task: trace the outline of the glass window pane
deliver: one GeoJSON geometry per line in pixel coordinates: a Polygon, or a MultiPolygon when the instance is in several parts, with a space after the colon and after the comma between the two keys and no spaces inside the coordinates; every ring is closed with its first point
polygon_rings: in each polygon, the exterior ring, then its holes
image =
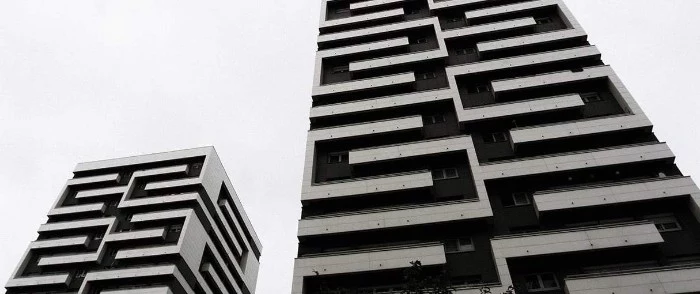
{"type": "Polygon", "coordinates": [[[432,176],[434,180],[436,180],[443,179],[444,178],[443,174],[443,170],[433,170],[432,172],[432,176]]]}
{"type": "Polygon", "coordinates": [[[554,275],[552,274],[543,274],[541,275],[542,283],[543,288],[558,288],[558,284],[554,275]]]}
{"type": "Polygon", "coordinates": [[[534,290],[541,289],[542,287],[540,284],[540,283],[539,279],[537,275],[532,275],[530,276],[526,276],[525,278],[526,282],[526,286],[528,290],[534,290]]]}
{"type": "Polygon", "coordinates": [[[457,170],[453,168],[450,168],[445,170],[445,174],[446,178],[454,178],[458,176],[457,170]]]}

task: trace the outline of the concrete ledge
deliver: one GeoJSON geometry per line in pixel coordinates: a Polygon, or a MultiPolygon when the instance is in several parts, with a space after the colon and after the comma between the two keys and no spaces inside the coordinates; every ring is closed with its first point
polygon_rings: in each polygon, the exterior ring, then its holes
{"type": "Polygon", "coordinates": [[[382,270],[402,268],[410,267],[410,262],[420,260],[424,266],[446,264],[446,259],[444,247],[441,243],[430,243],[413,247],[401,248],[389,248],[385,250],[379,248],[375,251],[363,253],[353,253],[333,255],[318,257],[303,257],[295,259],[295,266],[294,275],[299,276],[306,276],[325,275],[382,270]]]}
{"type": "Polygon", "coordinates": [[[49,275],[26,277],[14,278],[10,279],[6,285],[6,288],[14,288],[34,286],[45,285],[65,285],[67,286],[70,280],[70,274],[66,273],[62,274],[49,275]]]}
{"type": "Polygon", "coordinates": [[[470,122],[510,116],[567,109],[575,108],[585,106],[579,94],[568,95],[544,98],[520,101],[509,103],[494,104],[482,107],[467,108],[461,111],[464,114],[460,116],[460,122],[470,122]]]}
{"type": "Polygon", "coordinates": [[[379,88],[414,83],[416,80],[414,72],[406,72],[406,73],[359,80],[353,80],[339,83],[322,85],[314,87],[312,96],[318,96],[351,92],[375,88],[379,88]]]}
{"type": "Polygon", "coordinates": [[[354,150],[349,151],[349,164],[357,164],[412,157],[458,151],[466,151],[468,137],[453,137],[451,138],[445,138],[402,144],[354,150]]]}
{"type": "Polygon", "coordinates": [[[613,273],[608,273],[578,277],[574,276],[565,278],[565,283],[568,293],[575,294],[622,293],[690,293],[700,292],[700,267],[696,266],[684,266],[662,268],[613,273]]]}
{"type": "Polygon", "coordinates": [[[311,108],[310,115],[311,118],[327,117],[335,115],[356,113],[359,112],[384,109],[428,102],[433,101],[451,100],[453,95],[450,91],[441,90],[435,91],[428,91],[399,95],[350,102],[319,106],[311,108]]]}
{"type": "Polygon", "coordinates": [[[325,21],[320,24],[320,28],[325,28],[344,25],[354,24],[394,17],[403,16],[404,12],[403,8],[395,9],[353,16],[338,19],[328,20],[325,21]]]}
{"type": "Polygon", "coordinates": [[[399,131],[403,131],[423,128],[422,116],[419,115],[413,116],[388,120],[370,122],[330,128],[316,129],[309,132],[308,137],[312,140],[316,141],[336,139],[392,132],[399,131]]]}
{"type": "Polygon", "coordinates": [[[626,203],[656,199],[675,197],[700,193],[698,188],[690,177],[684,177],[672,178],[657,178],[640,181],[613,183],[602,186],[588,186],[574,187],[567,189],[544,191],[535,192],[534,199],[536,207],[539,212],[544,212],[603,205],[612,205],[622,203],[626,203]]]}
{"type": "Polygon", "coordinates": [[[549,6],[558,5],[558,2],[555,0],[540,0],[536,1],[529,1],[507,5],[498,6],[484,9],[468,11],[465,14],[467,20],[471,20],[473,19],[510,13],[540,8],[549,6]]]}
{"type": "Polygon", "coordinates": [[[509,30],[517,29],[534,26],[537,24],[532,16],[523,18],[499,22],[461,28],[444,31],[440,32],[440,36],[445,39],[452,39],[454,38],[472,36],[482,34],[499,32],[509,30]]]}
{"type": "Polygon", "coordinates": [[[317,55],[322,58],[336,57],[379,50],[407,46],[410,44],[408,37],[400,37],[392,39],[375,42],[361,44],[318,51],[317,55]]]}
{"type": "Polygon", "coordinates": [[[354,62],[349,64],[349,70],[353,72],[371,69],[375,69],[398,65],[418,62],[421,61],[444,58],[448,56],[447,52],[438,48],[433,50],[412,53],[379,58],[354,62]]]}
{"type": "Polygon", "coordinates": [[[310,187],[304,187],[301,197],[302,201],[307,200],[313,200],[362,195],[368,195],[380,193],[429,187],[433,186],[432,176],[431,172],[427,170],[413,173],[395,174],[375,177],[332,182],[319,185],[313,185],[310,187]]]}
{"type": "Polygon", "coordinates": [[[376,7],[378,6],[382,6],[391,4],[400,3],[405,1],[407,0],[371,0],[367,1],[351,3],[350,4],[350,9],[353,10],[357,10],[376,7]]]}
{"type": "Polygon", "coordinates": [[[573,29],[565,29],[567,30],[562,30],[543,33],[510,38],[491,41],[481,42],[477,43],[478,52],[482,53],[486,53],[504,49],[508,49],[557,41],[578,38],[586,38],[587,36],[583,30],[573,29]]]}

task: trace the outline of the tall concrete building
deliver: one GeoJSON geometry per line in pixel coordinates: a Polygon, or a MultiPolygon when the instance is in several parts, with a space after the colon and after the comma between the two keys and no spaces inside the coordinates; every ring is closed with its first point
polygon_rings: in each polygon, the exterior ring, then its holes
{"type": "Polygon", "coordinates": [[[31,243],[6,286],[8,294],[31,293],[123,294],[210,293],[226,293],[247,294],[254,293],[262,247],[213,147],[194,149],[78,164],[74,171],[74,177],[67,182],[49,213],[47,223],[40,226],[38,239],[31,243]]]}
{"type": "Polygon", "coordinates": [[[700,293],[700,192],[694,182],[676,167],[671,149],[655,137],[650,121],[610,66],[603,64],[599,50],[587,41],[587,34],[561,0],[322,0],[320,27],[301,200],[303,208],[298,230],[299,246],[294,272],[293,294],[333,293],[338,294],[394,293],[403,287],[403,270],[418,259],[432,275],[445,271],[458,293],[478,293],[481,286],[490,286],[492,293],[501,293],[512,285],[521,293],[700,293]]]}

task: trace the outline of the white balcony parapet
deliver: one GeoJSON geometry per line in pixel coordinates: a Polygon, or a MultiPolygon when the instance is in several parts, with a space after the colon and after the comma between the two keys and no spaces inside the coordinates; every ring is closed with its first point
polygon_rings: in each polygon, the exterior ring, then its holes
{"type": "Polygon", "coordinates": [[[555,62],[574,59],[600,56],[600,53],[595,46],[585,46],[573,48],[546,52],[492,60],[472,63],[464,65],[448,67],[447,70],[448,75],[462,75],[475,74],[498,70],[509,69],[540,64],[555,62]]]}
{"type": "Polygon", "coordinates": [[[354,24],[378,20],[388,18],[393,18],[403,16],[404,12],[403,8],[394,9],[364,14],[331,20],[327,20],[321,23],[320,28],[325,28],[345,25],[354,24]]]}
{"type": "Polygon", "coordinates": [[[36,276],[22,277],[14,278],[10,279],[6,285],[6,288],[11,288],[26,287],[44,285],[68,285],[70,278],[70,274],[66,273],[61,273],[63,274],[59,274],[36,276]]]}
{"type": "Polygon", "coordinates": [[[30,244],[30,249],[37,249],[54,248],[76,246],[87,246],[90,240],[87,236],[79,236],[77,237],[69,237],[54,239],[50,239],[34,241],[30,244]]]}
{"type": "Polygon", "coordinates": [[[313,95],[316,96],[349,92],[358,91],[373,88],[377,88],[402,85],[414,83],[416,80],[414,72],[407,72],[405,73],[358,80],[353,80],[339,83],[322,85],[314,88],[313,91],[313,95]]]}
{"type": "Polygon", "coordinates": [[[473,200],[406,206],[401,206],[393,208],[376,209],[339,214],[300,219],[298,229],[298,236],[306,236],[381,229],[440,222],[445,222],[469,219],[482,218],[492,216],[491,207],[482,201],[473,200]]]}
{"type": "Polygon", "coordinates": [[[585,68],[580,72],[566,71],[544,74],[527,77],[493,81],[492,84],[492,89],[496,94],[509,91],[526,89],[551,85],[568,83],[594,79],[606,78],[610,73],[609,66],[603,66],[599,67],[585,68]]]}
{"type": "Polygon", "coordinates": [[[316,256],[300,257],[295,260],[295,270],[294,272],[296,276],[305,276],[326,275],[394,269],[405,268],[410,267],[410,262],[420,260],[423,266],[446,264],[446,258],[443,243],[427,243],[425,244],[418,244],[411,246],[379,248],[365,252],[340,252],[323,256],[316,256]]]}
{"type": "Polygon", "coordinates": [[[118,232],[112,233],[104,237],[104,242],[118,242],[134,240],[155,239],[164,239],[166,232],[165,228],[157,228],[155,229],[149,229],[133,231],[118,232]]]}
{"type": "Polygon", "coordinates": [[[116,184],[120,180],[120,176],[117,172],[112,174],[110,174],[95,176],[85,177],[70,179],[67,181],[67,185],[70,186],[99,183],[107,183],[112,182],[116,184]]]}
{"type": "Polygon", "coordinates": [[[466,151],[468,138],[461,136],[459,137],[443,138],[423,141],[385,146],[381,146],[370,148],[351,150],[349,153],[349,164],[357,164],[404,158],[443,153],[447,152],[466,151]]]}
{"type": "Polygon", "coordinates": [[[176,165],[178,166],[173,166],[143,170],[138,171],[134,172],[134,178],[141,177],[158,176],[162,175],[185,174],[188,170],[188,165],[176,165]]]}
{"type": "Polygon", "coordinates": [[[181,251],[181,247],[177,245],[168,245],[166,246],[162,246],[142,248],[122,249],[118,251],[115,257],[116,260],[121,260],[137,258],[144,258],[158,256],[179,254],[181,251]]]}
{"type": "Polygon", "coordinates": [[[391,56],[359,61],[349,63],[349,70],[353,72],[371,69],[375,69],[404,64],[447,57],[448,53],[442,49],[436,49],[425,51],[391,56]]]}
{"type": "Polygon", "coordinates": [[[336,33],[319,35],[317,40],[319,44],[327,42],[361,37],[371,35],[382,34],[427,26],[435,24],[437,18],[426,18],[416,20],[403,22],[360,29],[336,33]]]}
{"type": "Polygon", "coordinates": [[[187,193],[171,195],[141,198],[131,199],[124,201],[120,202],[118,207],[121,208],[143,206],[160,205],[170,203],[184,202],[191,201],[196,201],[199,196],[199,192],[190,192],[192,193],[187,193]]]}
{"type": "Polygon", "coordinates": [[[645,144],[628,145],[598,149],[587,150],[565,153],[503,161],[499,161],[481,165],[480,168],[484,179],[494,179],[572,170],[586,168],[590,168],[646,161],[676,158],[665,143],[649,143],[645,144]]]}
{"type": "Polygon", "coordinates": [[[38,262],[38,266],[45,266],[60,265],[78,263],[97,262],[99,258],[99,255],[96,251],[91,253],[86,253],[65,255],[51,256],[44,256],[40,258],[38,262]]]}
{"type": "MultiPolygon", "coordinates": [[[[175,265],[157,265],[159,266],[139,267],[129,268],[100,271],[94,271],[88,272],[85,279],[91,282],[111,280],[125,279],[145,277],[174,276],[177,278],[183,278],[175,265]]],[[[83,291],[78,292],[83,294],[83,291]]]]}
{"type": "Polygon", "coordinates": [[[348,55],[367,52],[392,48],[407,46],[410,44],[408,37],[400,37],[397,38],[368,43],[324,50],[318,52],[318,56],[323,58],[343,56],[348,55]]]}
{"type": "Polygon", "coordinates": [[[436,0],[428,0],[428,2],[430,10],[435,10],[465,5],[483,2],[487,2],[492,0],[442,0],[444,1],[436,0]]]}
{"type": "Polygon", "coordinates": [[[147,287],[134,289],[112,290],[108,290],[100,291],[101,294],[172,294],[171,289],[167,286],[159,286],[155,287],[147,287]]]}
{"type": "Polygon", "coordinates": [[[478,52],[482,53],[486,53],[504,49],[506,49],[533,45],[562,40],[578,38],[584,38],[587,36],[585,31],[576,29],[568,29],[564,30],[561,30],[543,33],[529,35],[483,42],[477,43],[478,52]]]}
{"type": "Polygon", "coordinates": [[[419,115],[408,117],[386,120],[363,123],[330,128],[316,129],[309,132],[309,137],[316,141],[321,140],[326,140],[337,139],[368,135],[399,131],[404,131],[408,130],[419,129],[423,127],[422,117],[419,115]]]}
{"type": "Polygon", "coordinates": [[[310,118],[326,117],[334,115],[346,114],[367,111],[397,107],[434,101],[447,100],[451,100],[453,95],[450,91],[440,90],[436,91],[426,91],[414,93],[390,96],[364,100],[319,106],[311,108],[310,118]]]}
{"type": "Polygon", "coordinates": [[[506,259],[512,258],[536,256],[616,248],[623,248],[633,246],[657,244],[664,242],[663,238],[652,222],[633,222],[627,223],[552,231],[539,232],[528,234],[520,234],[497,237],[491,240],[494,258],[502,285],[511,285],[512,281],[506,259]]]}
{"type": "Polygon", "coordinates": [[[175,188],[188,186],[192,186],[201,184],[201,178],[186,178],[184,179],[180,179],[165,181],[155,182],[151,182],[146,185],[145,188],[146,191],[149,191],[161,189],[175,188]]]}
{"type": "Polygon", "coordinates": [[[103,203],[92,203],[90,204],[66,206],[52,209],[48,212],[48,216],[66,215],[93,212],[104,212],[107,206],[103,203]]]}
{"type": "Polygon", "coordinates": [[[700,192],[698,188],[690,177],[670,177],[666,178],[658,178],[600,185],[573,187],[569,189],[564,189],[544,191],[535,192],[534,199],[536,207],[539,212],[543,212],[603,205],[609,205],[681,196],[694,194],[700,192]]]}
{"type": "Polygon", "coordinates": [[[423,171],[385,175],[381,176],[337,181],[314,185],[310,187],[304,187],[302,194],[302,201],[342,197],[360,195],[367,195],[388,192],[429,187],[433,187],[432,173],[427,170],[423,171]]]}
{"type": "Polygon", "coordinates": [[[679,293],[695,293],[700,292],[700,265],[687,265],[683,266],[675,266],[625,271],[594,274],[589,274],[570,276],[565,279],[566,288],[569,294],[613,293],[660,293],[664,294],[679,293]]]}
{"type": "Polygon", "coordinates": [[[647,117],[641,114],[634,115],[623,115],[600,118],[594,118],[564,123],[515,128],[510,130],[510,135],[513,145],[535,142],[554,139],[558,139],[609,132],[628,130],[639,128],[651,128],[652,124],[647,117]]]}
{"type": "Polygon", "coordinates": [[[460,120],[468,122],[502,117],[519,115],[559,110],[576,108],[585,106],[580,94],[571,94],[560,96],[525,100],[507,103],[502,103],[470,108],[465,109],[461,111],[463,115],[460,120]]]}
{"type": "Polygon", "coordinates": [[[449,39],[461,37],[473,36],[482,34],[499,32],[509,30],[518,29],[535,26],[537,24],[533,17],[526,17],[517,19],[479,25],[443,31],[439,35],[445,39],[449,39]]]}
{"type": "Polygon", "coordinates": [[[38,231],[39,233],[51,231],[58,231],[75,229],[88,228],[95,227],[108,226],[114,223],[116,219],[113,216],[108,218],[103,218],[74,221],[60,222],[44,224],[41,225],[38,231]]]}
{"type": "Polygon", "coordinates": [[[94,198],[99,197],[114,195],[123,195],[127,190],[128,186],[116,186],[118,187],[113,187],[97,189],[78,191],[75,196],[76,199],[94,198]]]}
{"type": "Polygon", "coordinates": [[[353,10],[357,10],[371,8],[398,3],[400,3],[405,1],[407,0],[369,0],[367,1],[351,3],[350,4],[350,9],[353,10]]]}
{"type": "Polygon", "coordinates": [[[465,14],[467,21],[474,19],[485,17],[494,16],[503,14],[529,10],[550,6],[559,4],[556,0],[539,0],[537,1],[528,1],[514,4],[504,5],[488,8],[476,10],[467,11],[465,14]]]}

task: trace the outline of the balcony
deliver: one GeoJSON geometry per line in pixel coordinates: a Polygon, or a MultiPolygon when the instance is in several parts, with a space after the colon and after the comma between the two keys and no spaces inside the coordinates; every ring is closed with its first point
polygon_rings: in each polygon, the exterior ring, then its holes
{"type": "Polygon", "coordinates": [[[67,180],[67,186],[75,186],[88,184],[105,183],[112,183],[117,184],[121,176],[117,173],[113,173],[115,174],[110,174],[95,176],[76,178],[67,180]]]}
{"type": "Polygon", "coordinates": [[[462,28],[447,30],[441,32],[441,36],[445,39],[450,39],[463,37],[467,37],[490,33],[494,33],[525,28],[533,27],[537,24],[533,17],[526,17],[524,18],[492,23],[482,25],[470,26],[462,28]]]}
{"type": "Polygon", "coordinates": [[[165,181],[151,182],[146,185],[144,190],[148,191],[152,191],[156,190],[176,188],[191,186],[200,185],[202,180],[198,178],[186,178],[184,179],[180,179],[165,181]]]}
{"type": "Polygon", "coordinates": [[[111,233],[104,237],[104,242],[122,242],[136,240],[162,240],[165,236],[166,232],[165,228],[158,228],[154,229],[150,229],[134,231],[123,232],[119,232],[111,233]]]}
{"type": "Polygon", "coordinates": [[[354,45],[319,51],[317,55],[322,58],[336,57],[354,54],[361,53],[406,46],[410,45],[408,37],[401,37],[397,38],[375,42],[354,45]]]}
{"type": "Polygon", "coordinates": [[[448,56],[447,52],[443,49],[438,48],[437,50],[425,50],[423,51],[378,58],[358,61],[349,63],[349,71],[354,72],[372,69],[378,69],[386,67],[418,62],[435,59],[444,58],[448,56]]]}
{"type": "Polygon", "coordinates": [[[542,141],[567,138],[604,133],[644,128],[651,128],[652,124],[644,114],[635,114],[633,115],[620,115],[585,119],[564,123],[545,124],[511,129],[510,134],[511,139],[514,146],[542,141]]]}
{"type": "Polygon", "coordinates": [[[507,58],[484,61],[463,65],[448,67],[447,70],[448,74],[458,75],[467,75],[476,74],[507,69],[511,69],[546,64],[556,62],[560,62],[585,58],[598,58],[601,54],[595,46],[585,46],[573,48],[546,52],[507,58]]]}
{"type": "Polygon", "coordinates": [[[321,128],[310,131],[308,137],[310,141],[314,141],[339,139],[377,134],[381,134],[391,132],[413,130],[419,129],[423,127],[423,121],[420,115],[407,117],[363,123],[341,126],[342,127],[321,128]]]}
{"type": "Polygon", "coordinates": [[[690,177],[670,177],[666,178],[659,178],[594,185],[579,186],[554,190],[541,191],[534,193],[534,199],[537,210],[541,213],[545,212],[605,205],[609,205],[681,196],[694,194],[700,192],[698,188],[690,177]]]}
{"type": "Polygon", "coordinates": [[[87,247],[90,241],[89,236],[80,236],[78,237],[68,237],[62,238],[33,241],[30,246],[30,249],[37,250],[35,249],[57,248],[78,246],[87,247]]]}
{"type": "Polygon", "coordinates": [[[589,251],[613,248],[623,248],[633,246],[660,244],[664,241],[654,224],[650,222],[631,222],[619,224],[588,227],[564,230],[547,231],[525,234],[510,235],[493,238],[491,242],[495,260],[502,285],[512,285],[507,259],[514,258],[589,251]]]}
{"type": "Polygon", "coordinates": [[[322,29],[340,26],[344,26],[354,24],[358,24],[370,22],[389,18],[397,18],[401,19],[404,14],[403,8],[395,9],[371,13],[358,15],[338,19],[328,20],[321,22],[320,29],[322,29]]]}
{"type": "Polygon", "coordinates": [[[403,85],[414,83],[416,80],[414,72],[406,72],[406,73],[370,78],[350,81],[313,87],[313,96],[320,96],[325,95],[345,93],[364,90],[374,88],[378,88],[403,85]]]}
{"type": "Polygon", "coordinates": [[[421,19],[390,24],[376,26],[360,29],[329,34],[325,34],[318,36],[317,41],[319,46],[323,46],[325,43],[345,40],[381,34],[383,34],[427,26],[436,25],[438,19],[434,18],[428,18],[426,19],[421,19]]]}
{"type": "Polygon", "coordinates": [[[401,227],[406,226],[480,218],[492,216],[492,211],[488,201],[481,201],[475,200],[466,200],[415,205],[390,207],[386,208],[366,210],[347,213],[339,213],[301,219],[298,226],[298,236],[307,236],[338,233],[401,227]]]}
{"type": "Polygon", "coordinates": [[[573,29],[568,29],[566,30],[562,30],[550,32],[529,35],[509,38],[482,42],[477,43],[477,48],[480,53],[485,54],[501,50],[535,45],[571,39],[585,39],[587,36],[583,30],[573,29]]]}
{"type": "Polygon", "coordinates": [[[320,184],[316,184],[309,187],[304,187],[302,194],[302,201],[364,195],[371,195],[386,192],[415,189],[429,187],[433,187],[432,173],[428,170],[385,175],[379,176],[327,182],[320,184]]]}
{"type": "Polygon", "coordinates": [[[43,285],[62,285],[67,286],[70,281],[70,274],[66,273],[57,274],[36,276],[19,277],[15,278],[11,278],[6,285],[6,288],[10,289],[12,288],[27,287],[43,285]]]}
{"type": "Polygon", "coordinates": [[[445,138],[409,143],[399,144],[370,148],[351,150],[349,153],[349,164],[355,164],[370,163],[374,162],[407,158],[445,153],[449,152],[466,151],[469,142],[467,137],[460,136],[460,137],[445,138]]]}
{"type": "Polygon", "coordinates": [[[509,79],[494,81],[492,83],[493,92],[497,95],[503,92],[514,91],[559,84],[571,83],[594,79],[607,78],[611,72],[610,66],[601,66],[597,67],[584,68],[582,71],[575,72],[571,71],[565,71],[518,78],[509,79]]]}
{"type": "Polygon", "coordinates": [[[371,99],[319,106],[311,108],[310,115],[311,118],[329,117],[335,115],[340,115],[357,113],[367,111],[385,109],[429,102],[434,101],[451,100],[453,96],[450,91],[442,90],[436,91],[426,91],[407,94],[389,96],[371,99]]]}
{"type": "Polygon", "coordinates": [[[656,268],[652,268],[644,270],[638,270],[570,276],[565,279],[565,284],[569,294],[600,293],[695,293],[700,292],[700,265],[687,265],[685,266],[680,266],[656,268]]]}
{"type": "Polygon", "coordinates": [[[120,195],[120,196],[127,191],[128,186],[119,186],[115,187],[87,190],[78,191],[75,196],[76,199],[89,199],[105,197],[105,196],[120,195]]]}
{"type": "Polygon", "coordinates": [[[101,294],[171,294],[173,293],[168,286],[158,286],[154,287],[146,287],[140,288],[126,289],[108,290],[100,291],[101,294]]]}
{"type": "Polygon", "coordinates": [[[443,243],[425,243],[406,246],[388,247],[365,250],[348,251],[329,254],[322,254],[297,258],[295,262],[295,267],[294,274],[297,276],[308,276],[327,275],[373,271],[406,268],[410,266],[410,262],[418,260],[425,266],[446,264],[446,258],[443,243]]]}
{"type": "Polygon", "coordinates": [[[536,9],[559,4],[557,0],[539,0],[537,1],[527,1],[525,2],[498,6],[484,9],[468,11],[464,13],[468,21],[480,18],[489,17],[504,14],[536,9]]]}
{"type": "Polygon", "coordinates": [[[102,213],[106,210],[106,205],[103,203],[93,203],[91,204],[77,205],[67,206],[56,208],[51,209],[48,214],[48,216],[52,216],[67,215],[85,213],[97,212],[102,213]]]}
{"type": "Polygon", "coordinates": [[[350,10],[356,10],[372,8],[379,6],[382,6],[397,3],[401,3],[405,1],[406,0],[369,0],[367,1],[351,3],[350,4],[350,10]]]}
{"type": "Polygon", "coordinates": [[[582,98],[577,94],[559,96],[525,100],[507,103],[500,103],[477,107],[466,108],[461,112],[461,122],[470,122],[512,116],[537,113],[578,108],[584,106],[582,98]]]}
{"type": "Polygon", "coordinates": [[[495,179],[564,171],[587,168],[591,168],[646,161],[661,160],[672,160],[676,157],[665,143],[644,143],[638,144],[630,145],[563,153],[509,160],[498,161],[481,165],[482,178],[487,179],[495,179]]]}

